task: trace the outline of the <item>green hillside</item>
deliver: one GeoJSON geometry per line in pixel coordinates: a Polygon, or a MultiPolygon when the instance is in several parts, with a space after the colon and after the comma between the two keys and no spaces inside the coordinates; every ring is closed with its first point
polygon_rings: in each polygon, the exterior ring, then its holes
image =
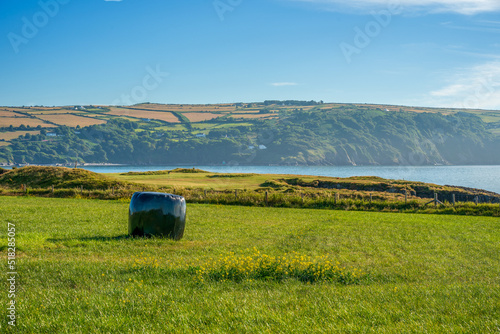
{"type": "Polygon", "coordinates": [[[85,170],[56,167],[27,166],[10,170],[0,175],[0,196],[31,196],[100,199],[120,199],[128,202],[135,191],[168,192],[183,196],[187,203],[206,203],[222,205],[286,207],[343,210],[378,211],[467,215],[500,216],[500,195],[485,190],[401,180],[392,180],[369,176],[344,178],[296,175],[214,173],[192,168],[139,173],[133,172],[118,174],[100,174],[85,170]],[[441,202],[429,205],[436,194],[441,202]]]}
{"type": "Polygon", "coordinates": [[[164,164],[320,165],[379,165],[500,164],[500,111],[420,108],[393,106],[349,104],[328,104],[311,101],[266,101],[262,103],[247,103],[208,105],[175,105],[145,104],[126,107],[106,107],[102,106],[38,108],[0,108],[0,163],[16,163],[45,164],[78,162],[85,163],[164,164]]]}

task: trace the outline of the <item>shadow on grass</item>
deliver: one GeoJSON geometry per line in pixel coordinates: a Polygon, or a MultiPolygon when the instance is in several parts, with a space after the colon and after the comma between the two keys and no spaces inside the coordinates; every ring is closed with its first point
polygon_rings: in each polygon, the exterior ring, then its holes
{"type": "Polygon", "coordinates": [[[46,239],[47,242],[56,243],[72,241],[81,241],[83,242],[88,241],[107,242],[125,240],[146,239],[150,239],[147,237],[138,237],[125,234],[126,235],[121,235],[109,237],[105,236],[82,237],[64,238],[54,238],[46,239]]]}

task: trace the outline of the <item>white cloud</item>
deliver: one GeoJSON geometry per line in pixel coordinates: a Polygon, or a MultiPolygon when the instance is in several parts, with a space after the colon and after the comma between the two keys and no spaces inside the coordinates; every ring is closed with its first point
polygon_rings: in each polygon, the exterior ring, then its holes
{"type": "Polygon", "coordinates": [[[467,91],[468,87],[462,84],[452,84],[441,89],[430,93],[431,96],[441,97],[445,97],[454,96],[461,93],[465,91],[467,91]]]}
{"type": "Polygon", "coordinates": [[[275,82],[277,83],[273,83],[270,85],[278,87],[287,86],[295,86],[299,84],[292,82],[275,82]]]}
{"type": "Polygon", "coordinates": [[[480,109],[500,109],[500,61],[494,61],[475,66],[471,68],[461,69],[457,69],[455,74],[448,78],[449,84],[439,89],[429,93],[427,99],[429,103],[437,107],[444,107],[480,109]]]}
{"type": "Polygon", "coordinates": [[[471,22],[467,25],[457,25],[452,22],[446,22],[442,23],[442,26],[448,28],[452,29],[465,30],[482,32],[493,33],[500,33],[500,22],[479,20],[478,21],[471,22]]]}
{"type": "Polygon", "coordinates": [[[470,15],[487,12],[493,12],[500,11],[500,0],[352,0],[348,1],[342,0],[289,0],[287,1],[304,2],[320,5],[326,9],[338,11],[353,9],[357,11],[364,11],[368,12],[372,10],[400,7],[405,13],[412,12],[436,13],[445,12],[453,12],[466,15],[470,15]]]}

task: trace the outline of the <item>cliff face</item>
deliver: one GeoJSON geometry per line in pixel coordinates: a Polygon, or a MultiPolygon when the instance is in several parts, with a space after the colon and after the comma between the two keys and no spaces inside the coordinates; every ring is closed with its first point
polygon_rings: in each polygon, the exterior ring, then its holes
{"type": "Polygon", "coordinates": [[[432,114],[398,113],[385,113],[379,116],[374,116],[367,113],[325,113],[323,114],[314,113],[293,115],[279,123],[274,128],[277,146],[269,145],[272,152],[268,152],[264,157],[260,156],[259,163],[270,159],[275,163],[298,164],[341,165],[449,165],[500,164],[500,141],[488,132],[484,123],[477,117],[465,113],[449,116],[432,114]]]}

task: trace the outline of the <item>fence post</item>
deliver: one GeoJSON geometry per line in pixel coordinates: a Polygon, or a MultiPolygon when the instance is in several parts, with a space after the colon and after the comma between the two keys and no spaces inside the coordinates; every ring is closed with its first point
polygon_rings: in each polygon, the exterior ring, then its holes
{"type": "Polygon", "coordinates": [[[207,190],[204,190],[204,197],[207,198],[207,190]]]}
{"type": "Polygon", "coordinates": [[[52,184],[51,189],[52,195],[54,192],[54,184],[53,186],[52,184]]]}
{"type": "Polygon", "coordinates": [[[477,195],[476,194],[474,201],[476,206],[477,204],[478,206],[479,199],[477,195]]]}
{"type": "Polygon", "coordinates": [[[436,193],[434,193],[434,199],[435,207],[437,207],[438,201],[438,194],[436,193]]]}
{"type": "Polygon", "coordinates": [[[238,197],[238,191],[236,188],[235,193],[235,198],[237,201],[238,197]]]}
{"type": "Polygon", "coordinates": [[[408,197],[408,193],[406,189],[405,191],[405,204],[407,204],[408,197]]]}
{"type": "Polygon", "coordinates": [[[453,206],[455,206],[456,198],[455,199],[455,194],[452,194],[452,202],[453,206]]]}
{"type": "Polygon", "coordinates": [[[304,204],[304,193],[301,193],[301,196],[302,204],[304,204]]]}
{"type": "Polygon", "coordinates": [[[265,194],[265,201],[267,207],[268,205],[268,191],[266,191],[265,194]]]}
{"type": "Polygon", "coordinates": [[[370,199],[369,200],[371,204],[372,202],[372,193],[370,193],[370,199]]]}
{"type": "Polygon", "coordinates": [[[339,194],[337,193],[335,193],[335,203],[336,205],[339,200],[339,194]]]}

